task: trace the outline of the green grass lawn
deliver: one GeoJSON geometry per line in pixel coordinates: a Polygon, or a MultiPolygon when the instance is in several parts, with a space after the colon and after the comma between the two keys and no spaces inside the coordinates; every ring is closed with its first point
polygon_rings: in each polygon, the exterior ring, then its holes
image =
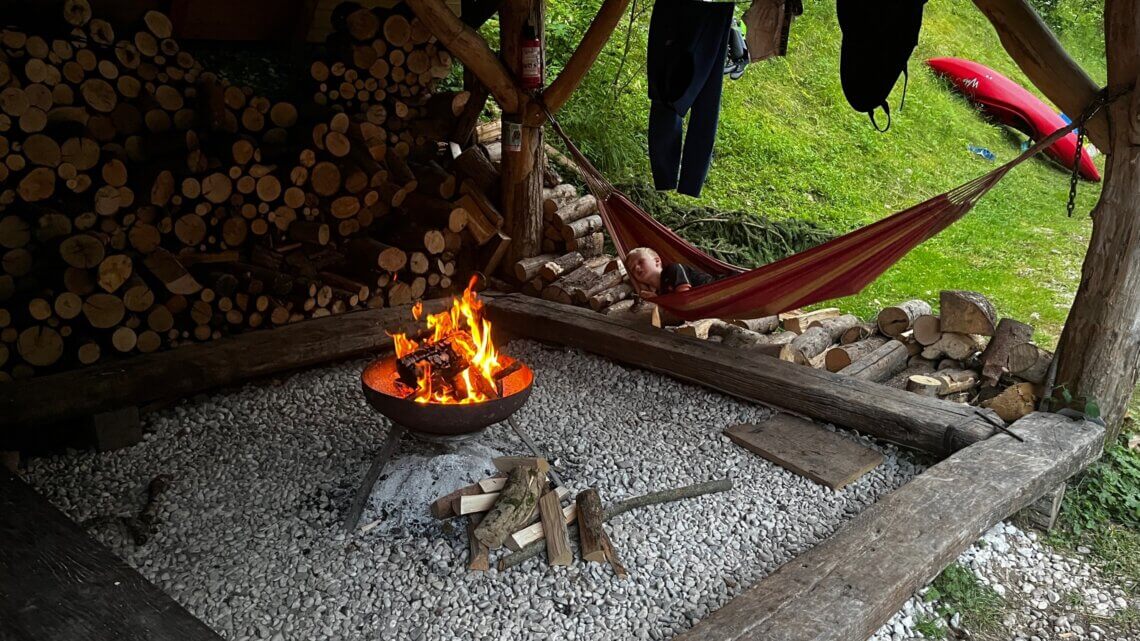
{"type": "MultiPolygon", "coordinates": [[[[873,130],[866,116],[852,111],[842,96],[838,71],[840,37],[833,2],[808,0],[804,15],[793,24],[788,57],[752,65],[740,81],[726,82],[716,153],[705,192],[700,200],[673,195],[679,206],[702,204],[730,210],[748,210],[774,219],[803,218],[842,234],[975,178],[995,165],[967,151],[967,144],[987,147],[1003,162],[1018,154],[1021,136],[989,123],[925,67],[925,58],[954,55],[983,62],[1026,86],[1032,86],[1003,50],[992,28],[969,0],[945,0],[928,4],[918,50],[912,59],[905,108],[898,112],[902,82],[891,99],[895,123],[885,135],[873,130]]],[[[1065,217],[1069,173],[1043,158],[1018,167],[963,220],[918,248],[859,295],[827,303],[866,316],[887,305],[916,296],[935,302],[941,289],[973,289],[989,295],[1001,313],[1035,324],[1041,342],[1051,345],[1059,333],[1079,280],[1080,268],[1091,227],[1087,216],[1100,192],[1097,185],[1081,182],[1076,217],[1065,217]]],[[[580,92],[562,115],[569,131],[615,181],[649,181],[644,149],[647,105],[643,76],[648,7],[636,2],[627,56],[625,24],[620,28],[580,92]]],[[[1104,80],[1103,37],[1080,11],[1081,0],[1050,2],[1051,17],[1068,49],[1098,82],[1104,80]]],[[[578,37],[592,8],[570,7],[568,0],[554,0],[550,8],[552,56],[555,68],[578,37]]]]}

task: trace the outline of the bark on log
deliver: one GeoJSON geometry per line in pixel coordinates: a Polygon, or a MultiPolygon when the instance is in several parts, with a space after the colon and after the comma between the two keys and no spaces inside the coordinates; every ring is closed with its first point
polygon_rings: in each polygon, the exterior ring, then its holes
{"type": "Polygon", "coordinates": [[[839,374],[866,381],[881,382],[905,369],[909,355],[905,344],[897,340],[890,340],[851,365],[837,372],[839,374]]]}
{"type": "Polygon", "coordinates": [[[736,319],[728,321],[730,324],[747,329],[751,331],[766,334],[776,331],[780,325],[780,320],[778,315],[774,315],[752,319],[736,319]]]}
{"type": "Polygon", "coordinates": [[[1009,361],[1009,351],[1016,345],[1032,341],[1034,327],[1010,318],[1002,318],[998,324],[993,337],[981,355],[983,382],[988,385],[996,385],[1003,372],[1008,371],[1009,361]]]}
{"type": "Polygon", "coordinates": [[[510,474],[509,479],[500,495],[500,499],[475,530],[473,536],[490,549],[499,549],[509,535],[527,524],[536,509],[543,484],[542,476],[536,467],[518,466],[510,474]]]}
{"type": "Polygon", "coordinates": [[[913,335],[915,340],[920,344],[924,346],[930,346],[937,342],[941,338],[942,332],[941,320],[938,315],[927,314],[921,316],[916,319],[913,325],[913,335]]]}
{"type": "Polygon", "coordinates": [[[932,313],[930,305],[924,301],[916,299],[901,303],[895,306],[884,308],[877,317],[877,324],[881,333],[890,337],[896,337],[912,327],[913,323],[919,316],[932,313]]]}
{"type": "Polygon", "coordinates": [[[579,548],[580,555],[585,561],[596,562],[605,562],[606,556],[603,541],[607,536],[603,528],[600,496],[595,488],[590,488],[579,493],[576,499],[578,520],[579,548]]]}
{"type": "Polygon", "coordinates": [[[827,349],[825,360],[825,365],[828,371],[838,372],[884,345],[889,339],[882,336],[873,336],[856,342],[827,349]]]}
{"type": "Polygon", "coordinates": [[[1053,354],[1032,343],[1021,343],[1012,347],[1009,351],[1008,366],[1010,373],[1024,380],[1034,383],[1044,383],[1047,375],[1048,370],[1053,358],[1053,354]]]}
{"type": "Polygon", "coordinates": [[[992,336],[997,322],[996,312],[991,302],[984,296],[977,292],[957,290],[945,290],[940,293],[940,309],[941,331],[986,336],[992,336]]]}

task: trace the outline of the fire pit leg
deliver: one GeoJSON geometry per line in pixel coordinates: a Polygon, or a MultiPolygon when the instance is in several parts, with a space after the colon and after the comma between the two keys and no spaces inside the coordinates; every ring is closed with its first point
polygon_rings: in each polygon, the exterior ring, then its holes
{"type": "MultiPolygon", "coordinates": [[[[514,416],[509,416],[507,421],[515,432],[531,451],[534,456],[542,458],[548,458],[537,446],[533,440],[524,432],[514,416]]],[[[562,480],[555,470],[551,469],[549,473],[550,478],[559,486],[564,486],[562,480]]]]}
{"type": "Polygon", "coordinates": [[[393,423],[392,427],[382,448],[373,460],[355,497],[345,521],[345,530],[350,533],[356,530],[366,502],[371,493],[373,488],[385,466],[395,452],[401,439],[405,432],[405,428],[399,424],[393,423]]]}

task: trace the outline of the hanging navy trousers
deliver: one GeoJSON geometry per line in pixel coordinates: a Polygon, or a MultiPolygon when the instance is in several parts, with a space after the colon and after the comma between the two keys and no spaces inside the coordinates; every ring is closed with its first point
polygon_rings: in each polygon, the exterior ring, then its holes
{"type": "Polygon", "coordinates": [[[712,3],[695,0],[656,0],[651,19],[647,57],[648,91],[651,102],[648,130],[650,163],[656,189],[674,189],[683,194],[699,196],[709,168],[715,139],[723,80],[723,72],[734,4],[725,2],[712,3]],[[689,121],[682,145],[683,119],[688,112],[689,121]]]}

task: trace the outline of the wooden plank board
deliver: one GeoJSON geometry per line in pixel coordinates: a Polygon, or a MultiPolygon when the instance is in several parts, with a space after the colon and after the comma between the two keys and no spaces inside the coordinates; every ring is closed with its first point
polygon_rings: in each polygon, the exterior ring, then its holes
{"type": "MultiPolygon", "coordinates": [[[[410,331],[421,325],[413,319],[410,305],[372,310],[364,310],[291,324],[283,327],[255,331],[206,343],[182,346],[171,350],[135,356],[62,373],[7,383],[0,387],[0,424],[6,430],[77,418],[157,401],[174,399],[258,377],[368,353],[391,347],[392,341],[386,331],[410,331]]],[[[431,313],[444,309],[449,301],[438,299],[425,302],[426,312],[431,313]]]]}
{"type": "Polygon", "coordinates": [[[759,424],[740,424],[729,427],[723,432],[734,442],[774,463],[832,489],[837,490],[856,480],[879,465],[884,460],[881,453],[804,419],[783,414],[778,414],[759,424]]]}
{"type": "Polygon", "coordinates": [[[1016,422],[1010,429],[1026,440],[1023,444],[1004,434],[960,450],[872,505],[828,539],[789,562],[673,641],[731,641],[742,640],[789,641],[849,641],[866,639],[878,629],[916,592],[990,527],[1030,503],[1095,460],[1103,447],[1104,430],[1092,423],[1071,421],[1058,415],[1034,413],[1016,422]]]}
{"type": "Polygon", "coordinates": [[[84,531],[21,480],[0,468],[0,638],[33,641],[85,640],[94,641],[223,641],[221,637],[98,543],[88,537],[84,531]]]}
{"type": "Polygon", "coordinates": [[[940,455],[962,448],[992,435],[996,430],[978,414],[984,410],[939,399],[920,396],[867,381],[855,380],[825,371],[763,357],[750,358],[741,355],[740,351],[720,344],[696,340],[567,305],[513,294],[489,297],[488,315],[497,331],[578,348],[729,394],[856,430],[889,441],[940,455]]]}

